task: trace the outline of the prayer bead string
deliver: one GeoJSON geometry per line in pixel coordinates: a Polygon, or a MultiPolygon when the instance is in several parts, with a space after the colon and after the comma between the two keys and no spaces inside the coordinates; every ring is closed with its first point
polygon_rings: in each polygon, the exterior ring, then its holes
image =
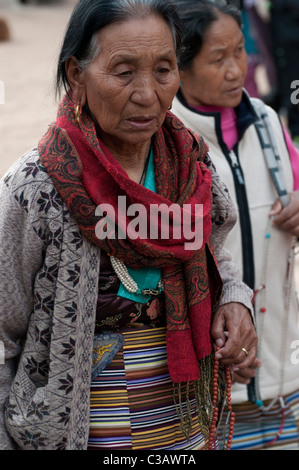
{"type": "MultiPolygon", "coordinates": [[[[214,358],[213,379],[213,394],[212,398],[213,412],[210,425],[209,438],[208,446],[208,450],[212,450],[216,447],[217,424],[218,419],[219,415],[218,398],[218,390],[219,368],[219,360],[216,358],[214,358]]],[[[231,366],[225,366],[226,378],[226,399],[228,412],[229,428],[227,442],[225,446],[225,450],[230,450],[232,442],[234,429],[235,418],[235,414],[232,410],[231,393],[232,380],[231,377],[231,366]]]]}

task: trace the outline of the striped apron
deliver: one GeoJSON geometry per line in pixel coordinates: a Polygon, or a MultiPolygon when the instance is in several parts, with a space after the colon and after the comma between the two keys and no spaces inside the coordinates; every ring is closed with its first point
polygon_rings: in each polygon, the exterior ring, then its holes
{"type": "MultiPolygon", "coordinates": [[[[264,406],[270,408],[265,411],[261,408],[257,407],[254,403],[248,402],[233,406],[236,416],[233,441],[232,442],[231,450],[299,450],[299,391],[285,396],[282,403],[283,409],[279,400],[269,406],[272,400],[265,401],[264,406]]],[[[222,447],[222,438],[225,432],[222,425],[218,433],[220,450],[222,447]]]]}
{"type": "Polygon", "coordinates": [[[124,347],[117,354],[109,365],[91,384],[90,431],[88,450],[139,450],[164,449],[168,450],[185,449],[205,449],[207,445],[207,438],[201,433],[194,393],[190,385],[188,411],[184,393],[180,405],[183,412],[191,411],[192,423],[192,431],[188,440],[181,429],[177,406],[173,396],[173,385],[168,372],[166,346],[166,329],[162,328],[134,329],[124,333],[124,347]]]}

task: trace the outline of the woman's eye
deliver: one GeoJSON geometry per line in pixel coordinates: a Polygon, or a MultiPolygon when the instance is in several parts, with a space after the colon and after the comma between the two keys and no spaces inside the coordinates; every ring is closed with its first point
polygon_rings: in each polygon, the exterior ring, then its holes
{"type": "Polygon", "coordinates": [[[158,72],[161,74],[165,74],[169,72],[169,68],[163,67],[161,68],[159,68],[158,72]]]}
{"type": "Polygon", "coordinates": [[[123,77],[129,76],[133,73],[129,70],[124,70],[126,71],[118,72],[120,73],[117,75],[121,76],[125,76],[123,77]]]}

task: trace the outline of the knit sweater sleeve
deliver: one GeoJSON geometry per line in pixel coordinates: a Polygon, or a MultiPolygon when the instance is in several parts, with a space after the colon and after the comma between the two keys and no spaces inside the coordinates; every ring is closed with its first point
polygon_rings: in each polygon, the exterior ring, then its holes
{"type": "Polygon", "coordinates": [[[42,259],[43,243],[31,226],[27,212],[10,192],[2,179],[0,185],[0,316],[0,345],[1,349],[0,358],[0,450],[13,449],[14,445],[7,432],[5,425],[5,405],[15,373],[15,369],[21,349],[22,340],[25,336],[30,315],[33,308],[33,286],[36,273],[41,265],[42,259]]]}
{"type": "Polygon", "coordinates": [[[237,220],[237,212],[235,206],[230,197],[229,192],[225,185],[220,178],[208,154],[205,162],[211,172],[212,178],[212,192],[213,196],[211,216],[212,215],[212,223],[211,242],[213,246],[216,260],[218,264],[219,271],[223,281],[223,293],[221,301],[221,305],[232,302],[236,302],[241,303],[248,308],[253,318],[253,313],[252,300],[253,292],[246,284],[242,282],[240,272],[236,264],[232,260],[231,252],[224,247],[227,237],[237,220]]]}

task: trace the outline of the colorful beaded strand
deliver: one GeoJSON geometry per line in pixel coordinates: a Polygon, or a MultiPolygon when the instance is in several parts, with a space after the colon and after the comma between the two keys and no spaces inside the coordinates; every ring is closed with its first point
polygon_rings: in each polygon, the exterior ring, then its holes
{"type": "Polygon", "coordinates": [[[214,358],[213,379],[213,389],[212,402],[213,412],[211,421],[210,425],[208,450],[213,450],[214,444],[215,446],[216,436],[216,425],[217,423],[219,410],[217,405],[218,399],[218,389],[219,367],[219,360],[216,358],[214,358]]]}
{"type": "MultiPolygon", "coordinates": [[[[213,412],[210,425],[209,438],[208,446],[208,450],[213,450],[216,444],[216,434],[217,422],[219,413],[218,402],[218,390],[219,368],[219,361],[216,357],[214,360],[213,377],[213,391],[212,400],[213,412]]],[[[229,416],[229,430],[227,443],[224,450],[230,450],[232,442],[234,429],[235,418],[235,414],[232,410],[231,393],[232,380],[231,379],[231,370],[230,366],[226,366],[226,380],[227,384],[226,391],[226,397],[227,405],[229,416]]]]}
{"type": "Polygon", "coordinates": [[[235,413],[232,409],[231,394],[231,389],[232,383],[230,366],[226,366],[226,371],[227,391],[226,396],[228,412],[229,414],[229,429],[227,442],[225,450],[230,450],[232,442],[234,430],[235,417],[235,413]]]}

